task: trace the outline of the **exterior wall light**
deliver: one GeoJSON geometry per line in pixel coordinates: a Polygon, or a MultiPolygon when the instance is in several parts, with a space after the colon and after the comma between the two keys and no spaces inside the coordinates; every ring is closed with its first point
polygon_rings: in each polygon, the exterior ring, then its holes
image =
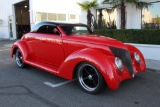
{"type": "Polygon", "coordinates": [[[27,8],[29,6],[25,5],[24,8],[27,8]]]}

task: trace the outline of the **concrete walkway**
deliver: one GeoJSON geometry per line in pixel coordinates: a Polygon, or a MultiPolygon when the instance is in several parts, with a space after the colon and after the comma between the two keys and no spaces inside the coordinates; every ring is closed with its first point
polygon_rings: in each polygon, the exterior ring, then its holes
{"type": "Polygon", "coordinates": [[[7,47],[12,47],[13,44],[5,44],[2,46],[7,47]]]}
{"type": "Polygon", "coordinates": [[[160,71],[160,61],[158,60],[156,60],[146,59],[146,63],[147,67],[148,68],[160,71]]]}

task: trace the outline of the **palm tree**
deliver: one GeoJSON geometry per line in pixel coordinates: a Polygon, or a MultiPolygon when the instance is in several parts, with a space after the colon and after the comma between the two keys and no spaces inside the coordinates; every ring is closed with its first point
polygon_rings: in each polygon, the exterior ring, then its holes
{"type": "MultiPolygon", "coordinates": [[[[91,14],[91,10],[89,9],[94,8],[96,8],[98,5],[97,0],[92,0],[94,1],[85,1],[81,3],[76,3],[83,9],[81,10],[87,11],[87,24],[91,29],[94,25],[94,23],[92,19],[94,17],[92,13],[91,14]]],[[[94,18],[94,19],[95,19],[96,18],[94,18]]]]}
{"type": "Polygon", "coordinates": [[[145,2],[140,2],[140,0],[105,0],[101,3],[104,4],[109,4],[113,6],[112,9],[119,8],[120,8],[120,13],[121,11],[120,15],[121,13],[121,29],[125,29],[125,25],[126,21],[125,16],[126,18],[126,8],[125,4],[128,4],[126,3],[130,4],[135,5],[137,9],[148,8],[149,5],[150,7],[151,3],[145,2]]]}

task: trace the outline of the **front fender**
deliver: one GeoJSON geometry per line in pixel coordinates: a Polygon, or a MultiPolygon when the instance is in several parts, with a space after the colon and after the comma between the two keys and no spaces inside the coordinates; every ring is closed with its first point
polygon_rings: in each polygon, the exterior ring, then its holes
{"type": "Polygon", "coordinates": [[[16,41],[13,45],[11,49],[11,56],[13,59],[13,55],[14,55],[17,48],[19,49],[22,55],[23,59],[22,59],[25,63],[25,61],[29,56],[30,52],[31,52],[27,43],[25,42],[27,41],[20,40],[18,41],[16,41]]]}
{"type": "Polygon", "coordinates": [[[88,62],[94,65],[100,72],[103,76],[106,82],[111,89],[115,89],[118,88],[120,81],[118,80],[116,68],[114,64],[114,59],[113,55],[112,58],[110,55],[110,57],[99,51],[95,49],[85,48],[87,49],[85,49],[75,52],[66,58],[66,59],[62,64],[58,71],[59,75],[63,77],[64,78],[68,79],[72,79],[73,77],[75,67],[82,62],[88,62]]]}
{"type": "Polygon", "coordinates": [[[146,71],[146,64],[145,59],[143,55],[139,49],[138,49],[134,46],[127,44],[125,45],[127,46],[129,51],[130,51],[131,56],[134,66],[133,65],[135,73],[136,74],[138,72],[142,72],[146,71]],[[140,64],[137,63],[134,57],[134,53],[137,52],[140,56],[141,60],[140,64]]]}

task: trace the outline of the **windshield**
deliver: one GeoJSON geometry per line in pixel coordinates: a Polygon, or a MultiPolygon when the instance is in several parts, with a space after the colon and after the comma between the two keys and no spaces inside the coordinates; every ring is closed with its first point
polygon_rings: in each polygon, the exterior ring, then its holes
{"type": "Polygon", "coordinates": [[[66,34],[69,35],[82,35],[91,34],[92,32],[87,26],[73,25],[63,25],[65,26],[61,26],[61,27],[66,34]]]}

